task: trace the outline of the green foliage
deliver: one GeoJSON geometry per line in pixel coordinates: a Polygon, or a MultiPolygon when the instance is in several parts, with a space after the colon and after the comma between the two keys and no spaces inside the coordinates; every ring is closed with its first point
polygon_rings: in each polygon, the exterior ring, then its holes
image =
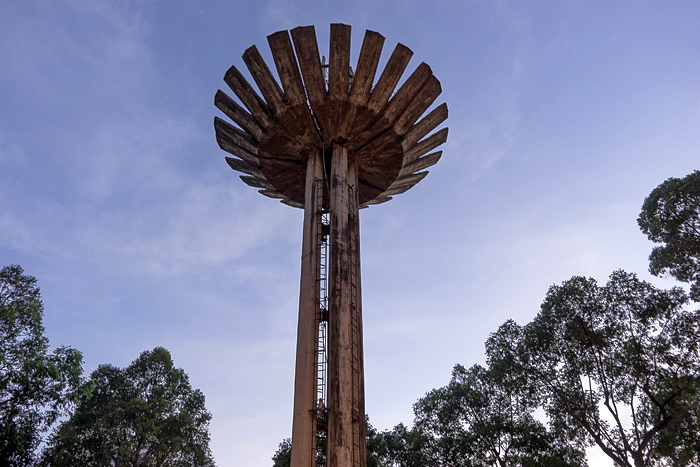
{"type": "Polygon", "coordinates": [[[62,424],[50,440],[41,465],[53,467],[68,466],[100,467],[108,465],[149,467],[153,466],[186,467],[214,466],[208,445],[209,441],[208,424],[212,416],[205,408],[205,397],[199,390],[193,390],[184,371],[174,367],[170,353],[161,346],[145,352],[123,370],[110,365],[102,365],[94,371],[85,386],[86,390],[74,414],[62,424]]]}
{"type": "Polygon", "coordinates": [[[561,442],[556,433],[549,430],[533,415],[538,406],[537,400],[517,372],[503,371],[503,367],[482,368],[479,364],[467,369],[458,364],[454,369],[450,383],[445,387],[433,390],[415,404],[416,429],[432,438],[428,444],[438,460],[434,465],[446,466],[461,465],[478,467],[497,466],[542,466],[547,465],[570,466],[586,466],[584,451],[574,443],[561,442]]]}
{"type": "Polygon", "coordinates": [[[77,390],[81,383],[82,367],[82,353],[68,347],[61,347],[49,353],[49,340],[44,336],[43,317],[43,306],[36,278],[24,274],[23,269],[16,264],[0,269],[0,464],[10,466],[22,466],[31,464],[42,435],[61,415],[65,414],[77,396],[77,390]]]}
{"type": "Polygon", "coordinates": [[[376,451],[381,462],[379,465],[386,467],[436,467],[441,465],[439,456],[436,451],[435,440],[431,437],[422,432],[419,428],[414,427],[410,429],[400,423],[391,430],[378,433],[377,438],[379,447],[376,451]]]}
{"type": "Polygon", "coordinates": [[[650,272],[656,275],[669,274],[679,280],[691,284],[690,296],[693,300],[700,301],[700,171],[696,171],[681,179],[670,178],[654,189],[644,201],[638,222],[643,233],[653,242],[664,244],[654,248],[650,256],[650,272]]]}
{"type": "Polygon", "coordinates": [[[683,310],[687,297],[681,289],[660,290],[628,273],[619,271],[612,274],[608,283],[601,288],[593,279],[575,277],[558,286],[551,287],[537,317],[522,330],[522,336],[515,346],[501,347],[500,358],[507,358],[512,366],[529,374],[532,386],[537,389],[556,430],[572,439],[584,436],[597,445],[619,466],[641,466],[663,465],[672,458],[678,462],[673,465],[697,465],[696,440],[700,438],[697,421],[697,392],[700,375],[700,312],[683,310]]]}
{"type": "Polygon", "coordinates": [[[382,435],[372,426],[369,420],[369,416],[366,416],[366,440],[367,462],[367,467],[384,467],[385,465],[383,460],[384,446],[382,435]]]}
{"type": "Polygon", "coordinates": [[[273,462],[273,467],[289,467],[291,463],[291,438],[287,438],[280,443],[278,449],[275,453],[272,458],[273,462]]]}

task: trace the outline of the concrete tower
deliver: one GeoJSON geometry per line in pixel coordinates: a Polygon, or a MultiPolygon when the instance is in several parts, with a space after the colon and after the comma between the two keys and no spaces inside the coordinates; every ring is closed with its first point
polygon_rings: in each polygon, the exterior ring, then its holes
{"type": "Polygon", "coordinates": [[[447,117],[447,105],[441,104],[422,117],[442,91],[429,66],[422,62],[396,91],[395,89],[413,53],[406,46],[398,43],[375,83],[384,37],[374,31],[366,31],[355,70],[350,65],[351,27],[343,24],[331,24],[328,62],[320,54],[313,25],[277,32],[267,37],[281,87],[254,45],[245,51],[242,58],[258,88],[259,94],[234,65],[223,78],[240,102],[233,100],[219,89],[214,103],[235,125],[216,117],[214,123],[219,147],[236,157],[225,157],[231,168],[242,173],[241,179],[264,195],[304,210],[303,237],[292,438],[292,467],[366,467],[364,377],[359,236],[359,209],[384,202],[414,186],[428,174],[424,169],[437,163],[442,151],[431,152],[447,140],[447,127],[431,134],[447,117]]]}

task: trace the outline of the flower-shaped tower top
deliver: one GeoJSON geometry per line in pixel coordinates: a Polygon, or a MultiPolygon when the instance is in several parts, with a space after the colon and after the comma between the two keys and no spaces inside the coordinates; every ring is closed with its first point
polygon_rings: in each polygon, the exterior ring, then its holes
{"type": "Polygon", "coordinates": [[[244,52],[243,59],[260,92],[262,98],[234,65],[228,70],[224,79],[244,107],[219,90],[215,98],[215,105],[234,122],[235,126],[215,116],[214,125],[219,146],[234,156],[225,158],[234,170],[244,173],[240,178],[248,185],[259,188],[261,193],[295,207],[304,208],[305,164],[309,154],[320,151],[328,152],[333,144],[343,145],[357,162],[360,206],[382,203],[411,188],[427,175],[425,169],[439,161],[442,151],[430,152],[446,141],[448,129],[444,128],[428,136],[448,116],[447,105],[443,102],[419,121],[441,92],[441,84],[427,64],[421,63],[395,92],[396,87],[414,52],[402,44],[397,45],[375,83],[384,37],[375,31],[366,31],[354,74],[350,64],[350,25],[332,24],[330,30],[329,64],[325,65],[320,58],[314,26],[298,27],[289,31],[279,31],[267,37],[281,84],[281,88],[254,44],[244,52]]]}

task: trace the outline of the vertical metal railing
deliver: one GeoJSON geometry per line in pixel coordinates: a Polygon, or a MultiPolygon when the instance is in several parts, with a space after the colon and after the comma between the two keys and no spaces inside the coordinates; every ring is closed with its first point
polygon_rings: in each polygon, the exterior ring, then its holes
{"type": "Polygon", "coordinates": [[[326,180],[317,179],[315,188],[318,210],[316,214],[317,228],[317,236],[319,259],[317,264],[318,272],[316,319],[316,346],[315,357],[316,375],[314,439],[313,456],[316,467],[326,467],[326,448],[328,423],[327,402],[328,341],[328,330],[329,306],[328,287],[330,214],[324,203],[324,196],[328,185],[326,180]]]}

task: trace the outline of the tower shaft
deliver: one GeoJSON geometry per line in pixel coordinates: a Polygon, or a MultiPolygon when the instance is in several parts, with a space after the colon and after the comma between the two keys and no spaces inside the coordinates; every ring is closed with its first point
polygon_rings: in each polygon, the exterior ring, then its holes
{"type": "Polygon", "coordinates": [[[310,467],[323,465],[327,467],[366,467],[365,417],[359,248],[358,172],[356,162],[349,160],[347,149],[334,143],[331,153],[324,156],[320,154],[309,157],[306,168],[306,187],[299,318],[296,367],[291,467],[310,467]],[[318,397],[323,380],[319,378],[319,362],[326,359],[319,354],[325,349],[320,348],[319,331],[326,323],[328,328],[327,357],[327,400],[318,397]],[[320,237],[328,242],[328,309],[324,310],[325,303],[321,299],[322,258],[320,237]],[[330,217],[330,229],[325,233],[320,218],[326,212],[330,217]]]}

